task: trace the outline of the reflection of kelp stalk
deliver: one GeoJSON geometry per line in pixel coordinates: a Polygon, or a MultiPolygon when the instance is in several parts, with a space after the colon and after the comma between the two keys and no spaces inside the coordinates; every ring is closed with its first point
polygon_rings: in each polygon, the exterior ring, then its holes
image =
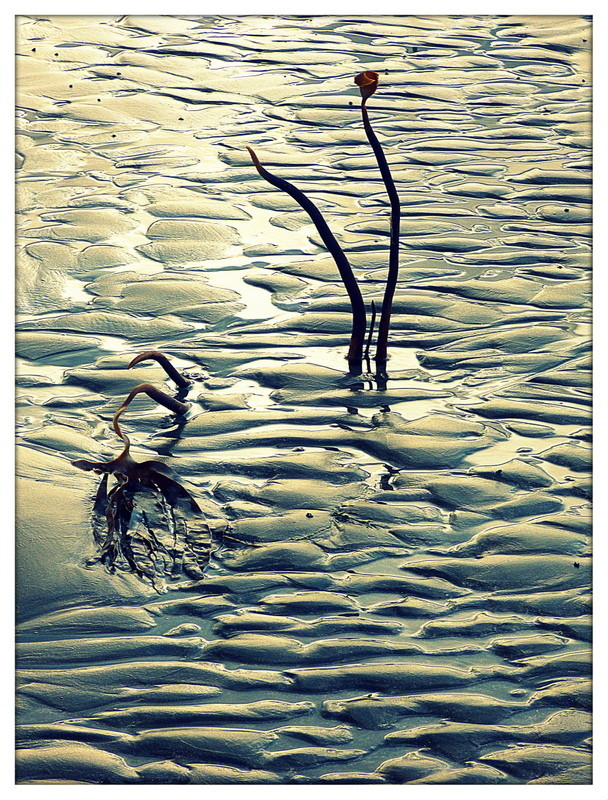
{"type": "Polygon", "coordinates": [[[325,245],[331,254],[336,264],[350,300],[352,311],[352,325],[350,345],[347,358],[352,371],[356,373],[360,372],[363,353],[363,349],[366,327],[366,315],[364,302],[358,285],[349,262],[345,254],[332,233],[318,208],[304,193],[287,181],[272,174],[262,166],[254,151],[251,147],[247,147],[253,162],[259,174],[272,185],[289,194],[308,214],[315,225],[325,245]]]}
{"type": "MultiPolygon", "coordinates": [[[[130,441],[119,425],[119,419],[136,395],[143,392],[160,404],[177,414],[184,414],[190,405],[173,398],[150,384],[144,383],[134,388],[113,416],[113,428],[124,444],[123,452],[114,460],[107,462],[95,462],[80,460],[71,463],[78,468],[103,474],[96,496],[93,512],[93,527],[95,539],[100,548],[100,559],[113,573],[121,560],[140,577],[147,577],[154,585],[158,574],[179,574],[182,569],[193,578],[202,578],[202,568],[209,559],[211,539],[210,531],[195,500],[179,482],[175,472],[161,462],[152,460],[139,463],[130,456],[130,441]],[[108,489],[109,474],[117,480],[112,488],[108,489]]],[[[172,372],[179,377],[182,388],[188,383],[162,355],[153,350],[135,358],[130,366],[148,358],[156,359],[173,378],[172,372]]]]}
{"type": "Polygon", "coordinates": [[[371,304],[371,317],[369,330],[366,343],[364,356],[366,361],[368,372],[371,372],[370,359],[370,349],[372,341],[375,324],[376,316],[376,308],[375,303],[372,299],[371,304]]]}
{"type": "Polygon", "coordinates": [[[382,148],[371,126],[366,106],[366,101],[375,91],[378,85],[378,73],[367,71],[356,76],[355,81],[359,87],[362,96],[361,111],[366,134],[375,156],[389,197],[391,209],[390,220],[390,244],[388,276],[383,299],[381,315],[378,330],[376,356],[377,367],[381,372],[385,366],[387,357],[387,343],[393,299],[398,277],[399,261],[399,243],[400,207],[398,195],[382,148]]]}

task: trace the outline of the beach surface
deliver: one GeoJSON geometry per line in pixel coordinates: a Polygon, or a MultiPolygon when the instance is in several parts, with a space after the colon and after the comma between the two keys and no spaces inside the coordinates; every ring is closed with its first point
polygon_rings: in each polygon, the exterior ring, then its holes
{"type": "Polygon", "coordinates": [[[590,467],[591,20],[575,16],[181,17],[22,16],[17,21],[18,388],[17,401],[18,782],[25,784],[315,784],[586,784],[591,782],[590,467]],[[96,537],[108,522],[93,510],[101,476],[73,467],[72,461],[110,462],[124,447],[112,429],[112,417],[133,386],[149,381],[173,396],[177,389],[153,360],[126,369],[136,354],[159,349],[190,379],[188,414],[178,417],[140,394],[120,418],[135,460],[162,462],[196,501],[203,515],[192,519],[183,503],[171,509],[149,492],[134,497],[133,526],[172,539],[170,559],[135,553],[148,564],[140,576],[120,560],[114,573],[100,562],[96,537]],[[384,185],[361,123],[356,73],[376,70],[381,82],[367,109],[396,183],[401,205],[400,269],[389,339],[388,380],[348,373],[349,303],[336,268],[305,211],[259,176],[245,148],[251,145],[265,166],[313,198],[350,260],[368,309],[382,302],[388,264],[389,205],[384,185]]]}

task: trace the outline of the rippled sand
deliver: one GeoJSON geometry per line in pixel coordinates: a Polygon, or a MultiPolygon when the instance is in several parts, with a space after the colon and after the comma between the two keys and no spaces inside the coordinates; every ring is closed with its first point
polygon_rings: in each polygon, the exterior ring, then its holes
{"type": "Polygon", "coordinates": [[[19,603],[18,778],[19,783],[159,783],[584,784],[590,781],[590,22],[577,16],[329,17],[29,17],[18,18],[18,599],[19,603]],[[159,460],[171,467],[198,502],[209,525],[210,562],[185,545],[182,565],[157,565],[153,581],[138,577],[124,563],[113,575],[99,562],[91,518],[99,477],[71,466],[71,460],[108,461],[121,451],[110,420],[127,393],[140,381],[173,386],[153,361],[125,369],[135,354],[161,349],[194,381],[184,421],[139,394],[121,420],[137,460],[159,460]],[[401,265],[389,342],[389,381],[380,388],[371,375],[348,377],[345,356],[350,328],[349,305],[335,268],[310,220],[295,202],[260,179],[244,147],[251,144],[264,164],[314,198],[349,256],[367,304],[381,302],[388,264],[388,201],[361,124],[354,75],[364,69],[380,73],[380,87],[368,107],[396,181],[402,208],[401,265]]]}

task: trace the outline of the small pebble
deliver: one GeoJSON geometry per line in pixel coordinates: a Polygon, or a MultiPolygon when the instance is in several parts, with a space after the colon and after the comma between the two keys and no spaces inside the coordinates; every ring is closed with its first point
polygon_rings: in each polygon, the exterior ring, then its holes
{"type": "Polygon", "coordinates": [[[201,629],[199,625],[192,623],[184,623],[173,628],[168,631],[163,635],[168,636],[179,636],[196,634],[201,629]]]}

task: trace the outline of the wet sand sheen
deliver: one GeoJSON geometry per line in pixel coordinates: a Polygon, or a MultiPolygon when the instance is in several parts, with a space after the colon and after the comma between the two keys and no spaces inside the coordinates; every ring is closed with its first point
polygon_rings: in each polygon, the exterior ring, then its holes
{"type": "MultiPolygon", "coordinates": [[[[19,783],[165,784],[232,783],[489,784],[590,783],[590,522],[589,203],[590,21],[584,17],[129,17],[27,16],[18,19],[18,426],[19,607],[18,776],[19,783]],[[195,496],[209,525],[210,558],[160,565],[155,588],[123,567],[111,575],[99,562],[89,517],[99,478],[71,467],[70,460],[109,460],[121,451],[110,421],[126,394],[141,381],[171,387],[156,364],[125,369],[137,352],[163,350],[191,380],[189,413],[181,420],[139,394],[121,420],[136,459],[164,461],[195,496]],[[251,144],[267,167],[312,196],[347,252],[367,303],[381,301],[388,265],[388,200],[360,121],[355,73],[376,70],[382,86],[368,106],[399,191],[402,211],[401,268],[393,309],[388,384],[346,374],[350,310],[334,264],[299,205],[258,178],[244,147],[251,144]]],[[[142,512],[162,527],[163,514],[146,499],[142,512]]]]}

